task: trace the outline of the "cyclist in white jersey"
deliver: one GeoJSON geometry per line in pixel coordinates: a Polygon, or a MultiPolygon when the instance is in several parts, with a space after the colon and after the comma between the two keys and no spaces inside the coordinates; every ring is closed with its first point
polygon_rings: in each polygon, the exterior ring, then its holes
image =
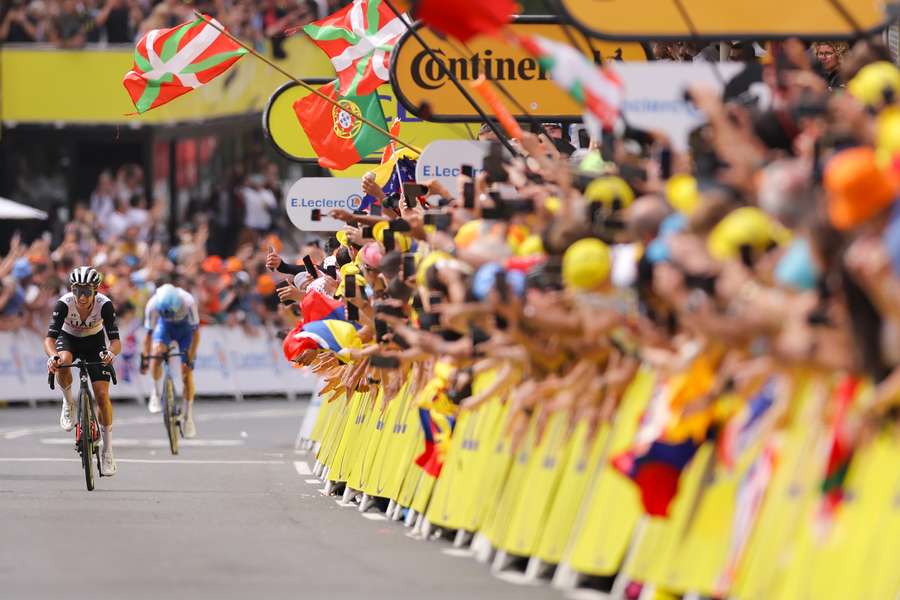
{"type": "MultiPolygon", "coordinates": [[[[56,375],[56,379],[64,397],[59,426],[70,432],[75,425],[75,392],[72,388],[73,378],[70,368],[59,369],[57,365],[68,364],[79,358],[86,362],[102,362],[109,365],[122,350],[113,303],[107,296],[96,292],[102,277],[93,267],[83,266],[73,270],[69,277],[71,291],[57,300],[43,345],[48,358],[48,370],[56,375]],[[107,348],[104,330],[110,344],[107,348]]],[[[113,416],[109,393],[110,375],[100,366],[87,368],[98,407],[102,443],[101,462],[101,471],[104,476],[113,476],[117,469],[112,450],[111,431],[113,416]]]]}
{"type": "MultiPolygon", "coordinates": [[[[181,361],[182,379],[184,384],[183,433],[186,438],[193,438],[196,434],[196,428],[192,418],[192,409],[194,390],[192,371],[199,340],[199,314],[196,301],[190,293],[183,289],[166,283],[158,289],[150,299],[145,308],[145,321],[144,325],[147,330],[143,348],[143,355],[159,355],[165,351],[173,341],[177,343],[180,351],[187,353],[187,359],[181,361]]],[[[154,382],[154,387],[148,405],[150,412],[156,413],[161,411],[160,400],[162,393],[162,362],[158,359],[152,359],[148,362],[142,360],[141,373],[146,373],[149,366],[154,382]]]]}

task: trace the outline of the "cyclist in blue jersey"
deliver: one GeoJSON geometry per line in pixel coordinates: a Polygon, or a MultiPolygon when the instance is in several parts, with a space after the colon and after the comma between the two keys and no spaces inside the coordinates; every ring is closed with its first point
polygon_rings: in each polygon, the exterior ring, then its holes
{"type": "MultiPolygon", "coordinates": [[[[197,433],[192,417],[192,407],[194,395],[194,387],[192,371],[199,340],[199,316],[197,302],[191,294],[183,289],[166,283],[156,291],[146,305],[144,326],[147,330],[143,348],[143,355],[160,355],[174,342],[178,343],[179,350],[187,354],[187,358],[181,361],[182,378],[184,384],[183,431],[185,438],[193,438],[197,433]]],[[[161,410],[160,398],[162,394],[162,363],[160,359],[151,359],[148,363],[142,362],[141,369],[142,375],[150,369],[154,382],[154,387],[148,405],[150,412],[157,413],[161,410]]]]}

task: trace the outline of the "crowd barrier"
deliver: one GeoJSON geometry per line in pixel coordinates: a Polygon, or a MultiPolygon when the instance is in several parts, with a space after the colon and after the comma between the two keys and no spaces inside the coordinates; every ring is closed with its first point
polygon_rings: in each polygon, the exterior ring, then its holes
{"type": "MultiPolygon", "coordinates": [[[[498,398],[458,415],[451,437],[443,442],[443,466],[436,475],[420,458],[428,450],[420,420],[420,406],[427,406],[426,389],[412,390],[408,384],[386,402],[382,390],[348,396],[336,392],[324,396],[309,438],[316,458],[314,473],[324,481],[326,494],[343,493],[343,505],[358,505],[361,512],[386,505],[386,516],[414,528],[414,537],[451,539],[496,571],[518,569],[524,579],[549,579],[554,586],[568,590],[603,577],[612,587],[611,598],[714,598],[782,600],[895,599],[900,591],[900,437],[895,429],[880,431],[873,441],[858,447],[844,484],[843,501],[830,517],[823,516],[822,478],[828,458],[828,436],[822,396],[810,382],[795,382],[789,425],[746,446],[729,468],[717,463],[714,442],[705,442],[682,474],[678,492],[667,518],[646,516],[636,485],[611,465],[611,458],[633,446],[641,418],[658,384],[653,370],[643,367],[625,393],[614,421],[594,428],[564,412],[543,415],[539,407],[532,415],[525,440],[512,449],[508,431],[509,406],[498,398]]],[[[495,374],[488,372],[475,377],[473,393],[488,386],[495,374]]]]}
{"type": "MultiPolygon", "coordinates": [[[[222,326],[203,326],[201,330],[199,346],[194,369],[195,388],[198,396],[227,396],[239,399],[249,395],[277,394],[292,397],[314,393],[317,379],[309,371],[293,368],[284,361],[281,341],[268,328],[257,328],[254,336],[241,329],[222,326]]],[[[46,355],[43,350],[43,336],[29,329],[10,332],[0,332],[0,402],[34,402],[59,399],[59,392],[50,390],[47,383],[46,355]]],[[[132,399],[143,401],[149,395],[152,385],[151,377],[140,375],[140,355],[145,331],[138,321],[119,323],[124,350],[115,363],[119,384],[110,387],[113,399],[132,399]]],[[[180,379],[176,365],[176,387],[180,390],[180,379]]]]}

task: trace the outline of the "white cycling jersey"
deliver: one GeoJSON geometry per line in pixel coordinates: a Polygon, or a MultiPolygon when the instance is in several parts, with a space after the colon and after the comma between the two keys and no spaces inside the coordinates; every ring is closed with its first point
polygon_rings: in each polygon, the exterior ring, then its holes
{"type": "Polygon", "coordinates": [[[108,339],[118,339],[115,310],[112,301],[102,293],[95,294],[94,302],[88,315],[82,320],[77,308],[75,294],[68,293],[58,299],[51,318],[48,333],[49,337],[58,338],[61,331],[76,337],[88,337],[99,333],[106,327],[108,339]]]}
{"type": "Polygon", "coordinates": [[[159,313],[157,308],[158,290],[149,300],[145,308],[145,312],[144,325],[146,329],[153,330],[160,319],[173,324],[187,324],[194,327],[199,326],[199,313],[197,303],[193,296],[188,292],[181,288],[176,288],[177,293],[182,297],[182,306],[180,311],[176,314],[174,318],[163,318],[159,313]]]}

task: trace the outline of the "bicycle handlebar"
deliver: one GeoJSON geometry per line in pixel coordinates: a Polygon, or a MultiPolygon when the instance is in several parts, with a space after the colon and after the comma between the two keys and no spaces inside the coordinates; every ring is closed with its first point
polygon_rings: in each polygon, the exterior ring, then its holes
{"type": "MultiPolygon", "coordinates": [[[[113,385],[117,385],[117,379],[115,369],[112,364],[107,364],[101,361],[90,362],[86,362],[79,359],[72,363],[56,365],[58,369],[75,367],[80,368],[85,368],[93,366],[100,366],[110,374],[113,385]]],[[[55,374],[51,372],[52,373],[48,373],[48,384],[51,390],[55,389],[55,374]]]]}

